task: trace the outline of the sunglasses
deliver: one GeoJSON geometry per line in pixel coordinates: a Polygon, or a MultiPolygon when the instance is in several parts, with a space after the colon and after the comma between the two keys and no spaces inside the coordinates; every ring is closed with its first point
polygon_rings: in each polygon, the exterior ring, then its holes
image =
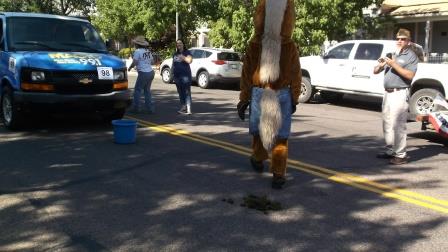
{"type": "Polygon", "coordinates": [[[397,41],[406,41],[408,39],[406,38],[397,38],[397,41]]]}

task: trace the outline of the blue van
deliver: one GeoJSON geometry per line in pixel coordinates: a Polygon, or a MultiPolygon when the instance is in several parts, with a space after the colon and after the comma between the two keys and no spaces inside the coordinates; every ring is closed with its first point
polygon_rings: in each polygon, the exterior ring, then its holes
{"type": "Polygon", "coordinates": [[[5,126],[11,129],[15,129],[23,125],[27,115],[40,109],[44,111],[79,112],[84,111],[99,113],[106,120],[120,119],[131,101],[131,97],[128,85],[126,66],[121,59],[110,54],[98,33],[88,21],[80,18],[32,13],[22,13],[0,12],[0,81],[1,117],[5,126]]]}

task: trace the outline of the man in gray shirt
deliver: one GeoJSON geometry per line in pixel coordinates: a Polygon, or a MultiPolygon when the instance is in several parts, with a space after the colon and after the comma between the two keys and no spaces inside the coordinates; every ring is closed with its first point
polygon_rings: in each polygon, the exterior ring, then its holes
{"type": "Polygon", "coordinates": [[[385,92],[384,94],[382,107],[383,127],[383,131],[386,144],[386,149],[377,155],[378,158],[385,158],[389,159],[390,164],[398,165],[407,163],[408,157],[406,154],[406,124],[408,115],[409,101],[409,88],[417,70],[418,57],[410,47],[410,32],[405,29],[399,29],[397,36],[397,50],[394,56],[388,55],[384,58],[378,59],[379,63],[374,69],[375,75],[385,70],[384,83],[385,92]]]}

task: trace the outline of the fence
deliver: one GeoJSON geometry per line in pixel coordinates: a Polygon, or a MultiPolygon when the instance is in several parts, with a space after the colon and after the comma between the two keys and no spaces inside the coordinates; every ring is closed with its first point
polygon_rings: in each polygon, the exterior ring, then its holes
{"type": "Polygon", "coordinates": [[[427,57],[426,63],[440,64],[448,64],[448,53],[430,53],[427,57]]]}

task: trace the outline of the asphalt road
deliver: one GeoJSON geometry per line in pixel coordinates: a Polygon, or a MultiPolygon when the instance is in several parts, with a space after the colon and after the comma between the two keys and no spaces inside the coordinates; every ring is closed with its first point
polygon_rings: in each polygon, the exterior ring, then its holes
{"type": "MultiPolygon", "coordinates": [[[[114,145],[112,127],[89,115],[78,116],[56,115],[34,119],[32,126],[23,131],[12,132],[0,127],[0,251],[303,251],[447,251],[448,211],[448,182],[446,167],[448,152],[443,139],[431,132],[421,132],[418,122],[408,124],[410,163],[402,166],[391,166],[374,156],[382,145],[380,110],[380,101],[351,97],[338,104],[300,104],[293,120],[287,184],[282,191],[271,190],[269,173],[261,175],[252,172],[248,161],[250,138],[247,132],[247,123],[238,119],[235,110],[238,97],[238,90],[204,89],[193,87],[193,115],[186,116],[175,113],[179,106],[175,86],[162,83],[157,77],[152,88],[157,111],[153,114],[126,115],[139,121],[136,144],[114,145]],[[281,204],[282,210],[264,212],[240,206],[247,195],[264,196],[281,204]]],[[[136,77],[130,76],[131,84],[136,77]]]]}

